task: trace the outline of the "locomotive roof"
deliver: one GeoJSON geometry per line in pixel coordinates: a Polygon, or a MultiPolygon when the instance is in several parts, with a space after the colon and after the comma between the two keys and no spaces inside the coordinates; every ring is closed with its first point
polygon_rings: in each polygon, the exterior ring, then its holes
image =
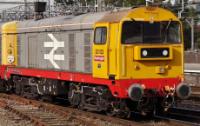
{"type": "Polygon", "coordinates": [[[84,14],[76,16],[75,15],[61,16],[50,18],[43,19],[39,20],[29,20],[21,22],[19,22],[20,26],[20,28],[33,28],[37,26],[37,27],[44,26],[59,26],[61,24],[74,24],[78,23],[82,24],[87,23],[93,24],[97,22],[118,22],[132,10],[130,9],[126,9],[124,10],[120,10],[108,12],[102,12],[94,13],[84,14]]]}
{"type": "Polygon", "coordinates": [[[50,18],[38,20],[29,20],[21,22],[18,23],[18,28],[20,31],[24,31],[31,32],[36,30],[38,31],[42,30],[43,31],[45,29],[60,28],[64,30],[63,28],[68,29],[92,29],[94,23],[101,19],[107,12],[102,12],[100,13],[96,13],[84,14],[76,16],[72,15],[66,16],[62,16],[50,18]]]}
{"type": "Polygon", "coordinates": [[[150,13],[154,14],[155,18],[155,20],[169,20],[173,19],[177,20],[176,16],[172,13],[171,12],[161,8],[156,7],[152,8],[144,7],[139,7],[139,8],[120,10],[119,10],[108,12],[104,12],[94,13],[84,14],[76,16],[72,15],[66,16],[62,16],[45,19],[37,20],[29,20],[27,21],[19,22],[18,25],[19,32],[28,32],[50,30],[62,30],[81,29],[92,29],[94,24],[96,23],[107,22],[119,22],[125,18],[136,17],[138,19],[150,20],[151,17],[145,13],[150,13]],[[158,15],[160,16],[156,16],[156,14],[158,15]]]}
{"type": "Polygon", "coordinates": [[[174,20],[178,21],[179,19],[171,12],[165,9],[159,7],[155,7],[147,6],[149,7],[144,6],[146,7],[141,7],[129,9],[124,10],[120,11],[116,11],[108,13],[102,18],[98,21],[98,23],[105,22],[119,22],[125,19],[125,20],[128,19],[142,21],[149,21],[153,19],[155,21],[165,21],[174,20]]]}
{"type": "Polygon", "coordinates": [[[132,9],[127,9],[125,10],[118,10],[112,11],[106,14],[104,17],[97,21],[100,23],[101,22],[117,22],[121,21],[123,17],[127,16],[128,14],[132,9]]]}

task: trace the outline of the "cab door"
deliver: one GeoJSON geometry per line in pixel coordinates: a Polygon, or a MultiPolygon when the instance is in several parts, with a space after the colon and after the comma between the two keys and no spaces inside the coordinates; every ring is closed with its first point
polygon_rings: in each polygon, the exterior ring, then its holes
{"type": "Polygon", "coordinates": [[[106,23],[95,24],[94,36],[93,51],[92,55],[93,67],[93,77],[102,78],[108,78],[108,69],[109,71],[108,64],[108,50],[109,34],[109,25],[110,24],[106,23]]]}

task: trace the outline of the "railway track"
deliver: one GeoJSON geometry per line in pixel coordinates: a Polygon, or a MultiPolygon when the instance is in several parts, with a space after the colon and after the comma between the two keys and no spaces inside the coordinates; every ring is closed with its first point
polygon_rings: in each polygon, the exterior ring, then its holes
{"type": "Polygon", "coordinates": [[[11,120],[15,119],[17,116],[17,119],[19,123],[19,125],[24,124],[22,125],[26,125],[49,126],[64,126],[69,124],[73,125],[77,125],[81,122],[75,122],[73,123],[68,121],[71,120],[67,118],[67,115],[71,114],[69,113],[61,112],[49,109],[44,108],[44,106],[40,106],[42,105],[31,103],[33,102],[23,100],[15,96],[10,96],[2,95],[1,93],[0,102],[0,107],[2,111],[5,111],[9,113],[13,113],[14,114],[11,118],[11,120]]]}
{"type": "MultiPolygon", "coordinates": [[[[126,120],[112,117],[103,115],[101,114],[92,113],[75,109],[67,107],[63,107],[59,105],[56,105],[39,101],[31,100],[20,97],[15,95],[3,94],[0,93],[0,116],[3,118],[0,118],[0,126],[147,126],[145,125],[154,126],[180,126],[179,121],[160,117],[161,120],[157,121],[153,119],[142,121],[137,122],[132,120],[126,120]]],[[[186,126],[191,125],[191,124],[184,123],[182,126],[186,126]]]]}
{"type": "MultiPolygon", "coordinates": [[[[76,109],[65,107],[60,106],[33,100],[25,99],[15,95],[1,94],[0,95],[0,116],[3,116],[8,117],[6,121],[10,123],[10,126],[145,126],[141,123],[133,121],[110,117],[98,114],[82,111],[76,109]]],[[[4,125],[7,126],[9,125],[4,125]]]]}
{"type": "Polygon", "coordinates": [[[169,120],[173,122],[175,122],[184,125],[200,126],[200,111],[192,109],[188,109],[187,107],[187,109],[184,107],[182,107],[178,106],[180,107],[175,107],[169,108],[168,112],[166,113],[155,113],[155,118],[169,120]]]}

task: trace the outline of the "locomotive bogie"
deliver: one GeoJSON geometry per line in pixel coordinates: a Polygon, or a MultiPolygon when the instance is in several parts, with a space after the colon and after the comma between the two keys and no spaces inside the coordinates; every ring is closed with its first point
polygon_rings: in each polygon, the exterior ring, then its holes
{"type": "Polygon", "coordinates": [[[21,95],[25,97],[32,98],[39,98],[41,96],[52,96],[50,97],[57,96],[65,96],[68,90],[68,89],[65,82],[63,81],[49,79],[43,78],[38,78],[26,77],[18,76],[14,76],[12,77],[14,85],[13,89],[16,94],[21,95]]]}

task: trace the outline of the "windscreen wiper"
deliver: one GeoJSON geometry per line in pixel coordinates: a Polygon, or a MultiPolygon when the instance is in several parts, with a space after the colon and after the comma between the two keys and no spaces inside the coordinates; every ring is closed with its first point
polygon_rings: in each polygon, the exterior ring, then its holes
{"type": "Polygon", "coordinates": [[[172,18],[169,22],[168,20],[168,23],[165,29],[165,33],[164,31],[165,37],[164,42],[167,42],[167,36],[168,36],[167,32],[169,28],[170,24],[171,26],[172,18]]]}

